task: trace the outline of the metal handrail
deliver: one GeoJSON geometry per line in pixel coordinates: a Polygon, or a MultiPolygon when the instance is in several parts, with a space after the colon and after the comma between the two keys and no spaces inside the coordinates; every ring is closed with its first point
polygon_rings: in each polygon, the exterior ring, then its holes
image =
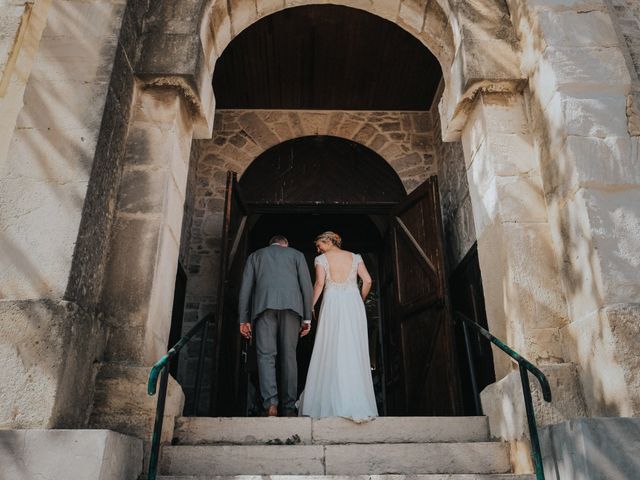
{"type": "MultiPolygon", "coordinates": [[[[213,316],[212,312],[201,319],[153,366],[150,372],[147,387],[147,392],[150,397],[156,394],[158,378],[161,375],[152,440],[151,444],[150,457],[147,480],[156,480],[158,466],[160,443],[163,423],[169,372],[171,361],[199,330],[204,329],[201,342],[206,342],[206,335],[208,322],[213,316]]],[[[200,369],[200,360],[197,365],[200,369]]],[[[200,376],[200,372],[197,372],[197,376],[200,376]]]]}
{"type": "MultiPolygon", "coordinates": [[[[532,446],[532,459],[534,463],[535,472],[537,480],[545,480],[542,458],[530,386],[527,372],[531,372],[536,377],[540,384],[543,398],[547,402],[551,402],[552,398],[549,383],[544,373],[510,347],[481,326],[460,312],[455,312],[455,315],[461,320],[464,331],[465,341],[473,385],[474,395],[478,396],[478,390],[474,370],[471,359],[471,352],[468,337],[467,325],[471,326],[492,343],[494,344],[518,363],[531,442],[532,446]]],[[[479,403],[478,398],[475,403],[479,403]]]]}

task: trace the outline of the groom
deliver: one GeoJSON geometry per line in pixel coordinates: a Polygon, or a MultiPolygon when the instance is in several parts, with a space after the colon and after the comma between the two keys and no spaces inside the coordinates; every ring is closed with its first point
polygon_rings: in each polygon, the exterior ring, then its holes
{"type": "Polygon", "coordinates": [[[263,403],[267,416],[278,416],[278,387],[276,377],[276,355],[280,357],[281,393],[283,404],[280,412],[286,416],[295,416],[295,403],[297,395],[297,370],[296,349],[299,336],[306,336],[311,328],[312,285],[304,254],[288,246],[288,241],[284,236],[276,235],[270,241],[268,246],[258,250],[250,255],[246,262],[239,295],[239,311],[240,333],[249,340],[252,335],[252,321],[255,325],[258,370],[263,403]]]}

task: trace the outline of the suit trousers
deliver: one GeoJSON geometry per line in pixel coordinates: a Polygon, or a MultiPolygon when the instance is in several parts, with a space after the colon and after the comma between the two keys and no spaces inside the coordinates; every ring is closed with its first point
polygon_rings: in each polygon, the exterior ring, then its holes
{"type": "Polygon", "coordinates": [[[272,405],[279,405],[276,369],[276,357],[279,357],[280,369],[280,389],[283,410],[294,410],[297,397],[297,362],[296,351],[300,329],[300,315],[290,310],[276,310],[268,309],[258,316],[255,322],[257,361],[261,394],[263,399],[263,405],[265,409],[272,405]]]}

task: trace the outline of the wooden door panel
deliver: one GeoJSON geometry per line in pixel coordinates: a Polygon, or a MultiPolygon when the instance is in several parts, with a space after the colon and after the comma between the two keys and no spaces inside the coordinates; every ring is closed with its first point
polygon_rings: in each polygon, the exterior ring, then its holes
{"type": "Polygon", "coordinates": [[[217,307],[217,325],[215,339],[215,355],[211,402],[211,412],[215,415],[240,415],[246,403],[246,399],[243,393],[246,389],[246,376],[243,372],[242,351],[242,340],[238,330],[238,314],[237,305],[238,291],[246,256],[247,242],[247,213],[237,183],[237,173],[228,171],[224,209],[217,307]]]}
{"type": "Polygon", "coordinates": [[[399,304],[403,307],[410,308],[414,305],[427,301],[431,301],[436,300],[439,296],[439,279],[435,276],[433,271],[416,250],[413,244],[403,231],[397,231],[395,235],[395,249],[397,253],[396,272],[397,284],[397,293],[399,304]]]}
{"type": "Polygon", "coordinates": [[[392,322],[400,326],[403,390],[406,399],[405,415],[451,415],[459,411],[458,378],[451,319],[445,279],[442,227],[436,177],[431,177],[414,191],[396,210],[391,221],[393,233],[392,237],[393,269],[395,288],[395,306],[392,310],[392,322]]]}

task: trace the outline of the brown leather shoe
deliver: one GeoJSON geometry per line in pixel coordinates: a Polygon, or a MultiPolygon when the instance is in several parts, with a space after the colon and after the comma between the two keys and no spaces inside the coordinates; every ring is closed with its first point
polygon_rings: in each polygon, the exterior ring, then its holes
{"type": "Polygon", "coordinates": [[[273,404],[269,406],[266,413],[268,417],[277,417],[278,413],[278,409],[277,405],[273,405],[273,404]]]}

